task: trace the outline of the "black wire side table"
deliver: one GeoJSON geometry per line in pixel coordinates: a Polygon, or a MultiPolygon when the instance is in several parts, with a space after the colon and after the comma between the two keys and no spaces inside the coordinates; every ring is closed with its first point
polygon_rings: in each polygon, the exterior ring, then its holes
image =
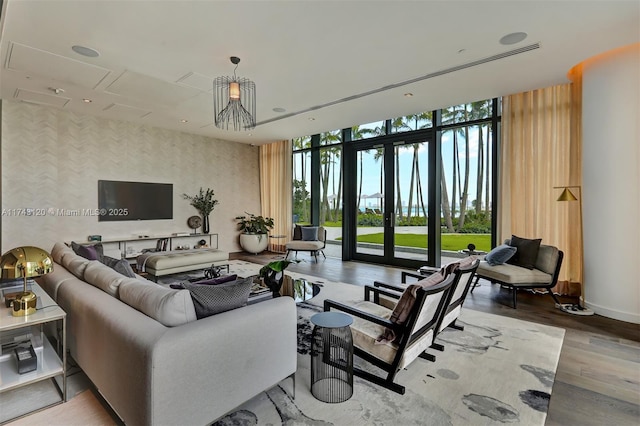
{"type": "Polygon", "coordinates": [[[310,320],[314,325],[311,343],[311,393],[318,400],[329,403],[337,403],[347,401],[353,394],[353,341],[350,326],[354,320],[348,315],[338,312],[322,312],[312,316],[310,320]]]}

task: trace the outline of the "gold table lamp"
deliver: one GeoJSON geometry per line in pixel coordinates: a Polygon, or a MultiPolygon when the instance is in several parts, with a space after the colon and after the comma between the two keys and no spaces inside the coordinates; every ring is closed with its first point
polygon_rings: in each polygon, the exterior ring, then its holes
{"type": "Polygon", "coordinates": [[[12,316],[25,316],[30,315],[36,312],[37,297],[35,293],[27,289],[27,278],[32,278],[41,276],[49,273],[53,271],[53,261],[47,252],[39,248],[31,246],[25,246],[12,249],[1,256],[0,261],[1,280],[10,279],[23,278],[23,291],[16,295],[12,303],[12,316]]]}

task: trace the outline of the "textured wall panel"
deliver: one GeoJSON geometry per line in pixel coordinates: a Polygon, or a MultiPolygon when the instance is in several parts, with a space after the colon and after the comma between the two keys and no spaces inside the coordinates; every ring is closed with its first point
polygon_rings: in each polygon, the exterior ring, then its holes
{"type": "Polygon", "coordinates": [[[258,147],[119,121],[107,120],[25,103],[3,101],[2,116],[2,219],[1,252],[22,245],[34,245],[50,250],[55,241],[85,240],[88,235],[99,234],[106,238],[117,238],[135,235],[154,235],[190,231],[186,224],[187,217],[198,214],[181,195],[185,193],[193,195],[202,187],[213,189],[220,203],[210,216],[211,232],[218,233],[220,249],[239,252],[237,225],[233,218],[246,211],[260,213],[258,147]],[[97,208],[97,181],[102,179],[170,183],[174,184],[174,220],[99,222],[94,216],[64,216],[57,213],[57,209],[72,210],[97,208]],[[32,217],[19,212],[17,216],[12,214],[13,209],[36,208],[32,217]],[[51,214],[49,208],[55,209],[57,214],[51,214]]]}

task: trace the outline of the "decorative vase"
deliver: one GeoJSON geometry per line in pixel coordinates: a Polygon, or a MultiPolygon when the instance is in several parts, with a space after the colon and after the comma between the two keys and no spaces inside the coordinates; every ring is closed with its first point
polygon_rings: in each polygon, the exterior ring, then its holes
{"type": "Polygon", "coordinates": [[[208,234],[210,229],[209,228],[209,216],[207,215],[203,215],[202,228],[203,234],[208,234]]]}
{"type": "Polygon", "coordinates": [[[269,243],[269,239],[268,234],[248,234],[242,233],[239,237],[240,246],[246,251],[250,253],[257,254],[267,249],[269,243]]]}
{"type": "Polygon", "coordinates": [[[271,270],[266,274],[263,278],[265,284],[272,292],[273,297],[281,297],[280,290],[283,282],[284,274],[282,271],[278,272],[271,270]]]}

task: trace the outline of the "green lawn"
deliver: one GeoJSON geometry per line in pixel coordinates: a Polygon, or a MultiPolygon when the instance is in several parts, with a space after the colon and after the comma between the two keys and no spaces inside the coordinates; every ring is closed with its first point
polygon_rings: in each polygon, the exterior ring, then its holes
{"type": "MultiPolygon", "coordinates": [[[[455,251],[467,248],[468,244],[473,243],[477,250],[485,251],[487,252],[491,250],[491,234],[441,234],[441,249],[448,251],[455,251]]],[[[426,248],[427,242],[425,234],[395,234],[396,245],[409,247],[426,248]]],[[[381,244],[383,243],[383,233],[369,234],[358,236],[358,242],[381,244]]]]}

